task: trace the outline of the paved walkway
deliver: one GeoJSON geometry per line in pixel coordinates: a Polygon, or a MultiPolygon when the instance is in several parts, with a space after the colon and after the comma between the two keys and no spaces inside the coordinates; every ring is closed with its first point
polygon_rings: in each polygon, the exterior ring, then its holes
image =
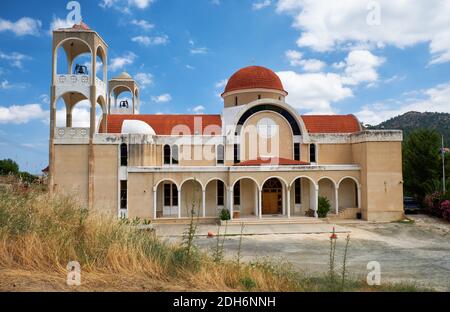
{"type": "MultiPolygon", "coordinates": [[[[334,227],[336,233],[348,233],[352,231],[349,228],[332,224],[322,223],[320,224],[285,224],[263,225],[247,224],[244,228],[243,234],[247,236],[250,235],[297,234],[316,234],[331,233],[334,227]]],[[[156,235],[164,237],[178,237],[182,236],[188,225],[176,224],[158,224],[156,227],[156,235]]],[[[220,226],[220,234],[223,235],[226,229],[226,235],[232,236],[241,234],[241,225],[229,225],[227,226],[220,226]]],[[[207,236],[208,232],[217,233],[218,231],[218,225],[210,224],[212,225],[206,225],[202,224],[198,226],[198,236],[207,236]]]]}

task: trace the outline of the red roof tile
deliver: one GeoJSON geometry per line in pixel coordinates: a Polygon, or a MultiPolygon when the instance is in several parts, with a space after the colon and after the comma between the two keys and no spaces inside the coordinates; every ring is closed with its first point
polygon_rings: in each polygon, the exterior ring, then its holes
{"type": "Polygon", "coordinates": [[[300,117],[302,118],[309,133],[352,133],[357,132],[362,130],[359,122],[357,118],[353,115],[304,115],[300,117]]]}
{"type": "MultiPolygon", "coordinates": [[[[221,135],[221,125],[222,123],[220,115],[107,115],[107,123],[108,133],[121,133],[122,125],[124,120],[139,120],[145,122],[151,126],[157,135],[165,135],[178,134],[181,132],[185,135],[203,134],[204,135],[221,135]],[[206,126],[208,129],[205,130],[206,126]]],[[[100,129],[100,133],[105,132],[101,123],[100,129]]]]}
{"type": "Polygon", "coordinates": [[[284,91],[282,83],[279,77],[271,70],[267,68],[259,66],[249,66],[239,70],[230,77],[225,88],[224,93],[232,91],[257,88],[272,89],[284,91]]]}
{"type": "Polygon", "coordinates": [[[91,30],[89,26],[86,24],[82,22],[79,23],[81,24],[74,24],[72,27],[72,29],[77,30],[87,30],[85,31],[91,30]]]}
{"type": "Polygon", "coordinates": [[[244,161],[235,165],[239,166],[250,166],[271,165],[307,165],[311,164],[307,162],[283,158],[273,157],[269,157],[265,158],[256,158],[258,159],[244,161]]]}
{"type": "MultiPolygon", "coordinates": [[[[151,126],[157,135],[171,135],[175,129],[176,126],[187,126],[187,128],[180,128],[185,136],[188,129],[192,135],[196,133],[207,135],[217,135],[221,133],[221,115],[107,115],[108,133],[121,133],[122,124],[124,120],[140,120],[145,122],[151,126]],[[214,126],[213,128],[209,127],[204,133],[207,126],[214,126]]],[[[309,133],[354,133],[362,130],[359,122],[354,115],[305,115],[300,117],[302,118],[309,133]]],[[[101,123],[100,130],[101,133],[105,132],[101,123]]]]}

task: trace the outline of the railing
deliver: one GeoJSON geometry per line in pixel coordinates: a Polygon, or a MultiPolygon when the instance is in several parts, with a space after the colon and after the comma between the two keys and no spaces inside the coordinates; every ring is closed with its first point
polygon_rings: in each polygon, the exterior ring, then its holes
{"type": "Polygon", "coordinates": [[[131,104],[128,108],[124,107],[125,108],[115,107],[111,107],[110,110],[110,114],[133,114],[133,109],[131,104]]]}
{"type": "Polygon", "coordinates": [[[70,128],[60,127],[55,129],[55,137],[58,138],[88,138],[89,136],[89,129],[91,128],[70,128]]]}
{"type": "Polygon", "coordinates": [[[57,75],[56,80],[56,85],[59,86],[64,86],[83,85],[88,86],[89,84],[89,76],[87,75],[74,75],[65,74],[61,75],[57,75]]]}

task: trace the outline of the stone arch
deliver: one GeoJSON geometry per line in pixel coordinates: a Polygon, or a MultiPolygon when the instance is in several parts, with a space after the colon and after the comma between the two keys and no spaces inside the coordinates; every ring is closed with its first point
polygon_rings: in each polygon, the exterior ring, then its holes
{"type": "Polygon", "coordinates": [[[318,195],[324,197],[325,197],[329,200],[330,204],[330,209],[329,213],[338,213],[337,208],[337,199],[338,201],[337,190],[338,190],[337,185],[333,179],[329,177],[322,177],[317,181],[318,187],[318,195]]]}
{"type": "MultiPolygon", "coordinates": [[[[62,40],[56,45],[53,52],[54,52],[54,55],[53,74],[55,78],[58,73],[58,58],[60,47],[64,50],[66,57],[68,68],[72,68],[73,64],[73,61],[79,56],[83,54],[88,54],[90,55],[91,63],[94,58],[94,54],[92,50],[91,45],[86,41],[80,38],[76,37],[70,37],[62,40]],[[69,41],[78,41],[82,43],[84,48],[77,52],[72,55],[69,55],[64,44],[69,41]]],[[[70,71],[68,74],[72,74],[70,71]]]]}
{"type": "Polygon", "coordinates": [[[254,101],[246,105],[246,109],[240,111],[236,116],[234,122],[234,128],[232,133],[236,133],[237,129],[236,130],[239,121],[246,112],[250,109],[256,106],[267,104],[273,105],[281,108],[287,111],[290,115],[294,117],[300,130],[303,141],[309,142],[309,137],[308,132],[305,125],[303,121],[299,116],[296,110],[291,106],[285,102],[279,100],[271,99],[262,99],[254,101]]]}
{"type": "Polygon", "coordinates": [[[313,216],[308,214],[309,211],[314,211],[314,216],[317,217],[318,197],[318,183],[308,176],[304,175],[299,175],[292,180],[290,184],[290,197],[294,204],[294,214],[298,214],[302,216],[308,215],[309,216],[313,216]],[[299,193],[301,203],[297,212],[296,209],[295,198],[296,192],[296,185],[295,183],[298,179],[300,182],[300,188],[299,193]],[[308,184],[304,184],[302,179],[308,181],[308,184]]]}
{"type": "Polygon", "coordinates": [[[353,208],[361,208],[361,188],[359,182],[356,178],[350,176],[346,176],[341,178],[338,184],[338,209],[353,208]]]}

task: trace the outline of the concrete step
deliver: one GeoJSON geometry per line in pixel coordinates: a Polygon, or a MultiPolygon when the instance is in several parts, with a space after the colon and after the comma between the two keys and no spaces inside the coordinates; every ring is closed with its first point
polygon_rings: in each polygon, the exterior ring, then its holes
{"type": "MultiPolygon", "coordinates": [[[[188,224],[191,222],[190,218],[159,218],[157,219],[152,221],[152,223],[157,224],[188,224]]],[[[198,221],[195,217],[193,222],[197,222],[200,224],[215,224],[218,222],[218,218],[214,217],[206,217],[204,218],[199,218],[198,221]]]]}
{"type": "Polygon", "coordinates": [[[298,217],[290,218],[285,217],[281,218],[264,218],[260,219],[256,218],[248,219],[240,218],[227,221],[220,220],[221,225],[225,225],[228,221],[228,225],[241,225],[239,224],[251,225],[255,224],[256,225],[266,224],[270,225],[281,224],[322,224],[325,222],[320,219],[309,217],[298,217]]]}

